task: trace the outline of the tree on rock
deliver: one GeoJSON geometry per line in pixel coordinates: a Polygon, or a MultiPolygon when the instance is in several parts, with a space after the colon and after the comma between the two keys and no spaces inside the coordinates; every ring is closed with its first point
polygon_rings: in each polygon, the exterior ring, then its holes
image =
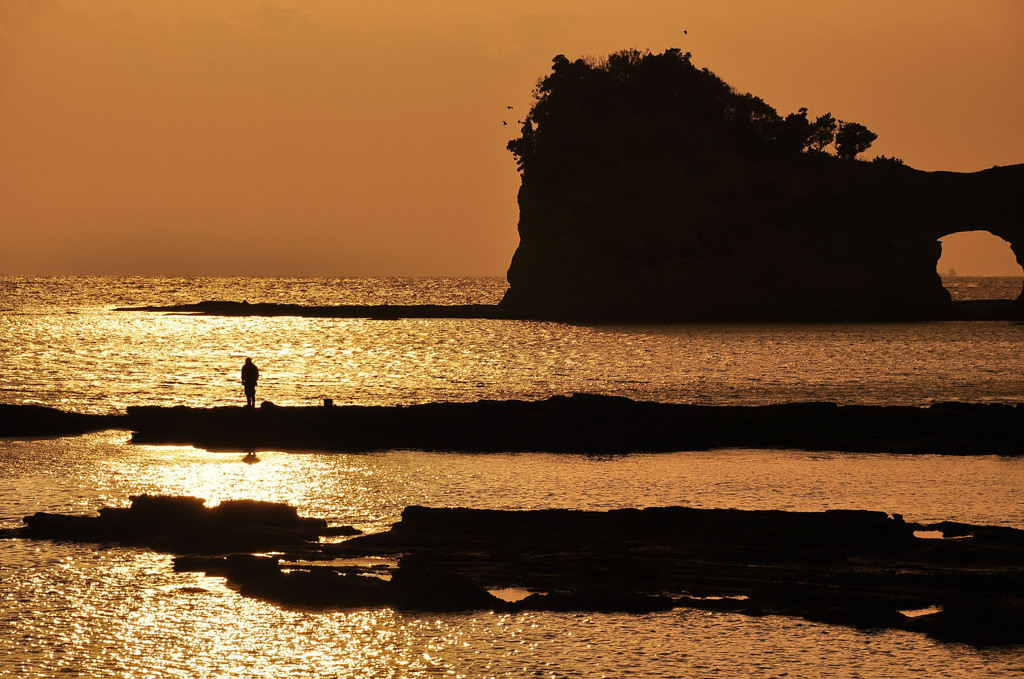
{"type": "Polygon", "coordinates": [[[802,107],[795,113],[790,114],[779,124],[776,140],[783,150],[793,152],[799,152],[807,148],[809,137],[811,133],[811,124],[807,117],[808,108],[802,107]]]}
{"type": "Polygon", "coordinates": [[[852,159],[869,148],[878,136],[863,125],[855,122],[839,122],[838,131],[835,137],[835,143],[837,156],[844,159],[852,159]]]}
{"type": "Polygon", "coordinates": [[[824,149],[834,142],[836,134],[837,122],[830,112],[818,117],[810,127],[810,132],[807,139],[808,147],[818,152],[824,152],[824,149]]]}

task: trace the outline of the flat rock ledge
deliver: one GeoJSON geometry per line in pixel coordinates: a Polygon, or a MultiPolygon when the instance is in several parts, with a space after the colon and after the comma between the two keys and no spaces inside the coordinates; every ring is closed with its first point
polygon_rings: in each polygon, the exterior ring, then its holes
{"type": "Polygon", "coordinates": [[[54,437],[76,435],[108,429],[125,428],[125,417],[118,415],[100,415],[69,412],[46,406],[21,404],[0,404],[0,437],[15,438],[54,437]]]}
{"type": "Polygon", "coordinates": [[[196,303],[160,306],[120,307],[114,311],[135,311],[195,315],[259,317],[286,316],[316,318],[362,318],[374,320],[394,320],[406,318],[457,319],[515,319],[514,314],[496,304],[441,305],[433,304],[409,305],[342,305],[316,306],[281,303],[255,303],[213,300],[196,303]]]}
{"type": "MultiPolygon", "coordinates": [[[[716,321],[749,322],[751,317],[740,314],[681,314],[632,316],[614,308],[570,311],[538,308],[526,309],[507,304],[476,304],[454,305],[423,304],[417,305],[305,305],[286,303],[257,303],[217,300],[209,300],[196,303],[114,308],[122,312],[150,312],[191,315],[248,317],[362,318],[372,320],[429,319],[457,319],[547,321],[576,323],[643,322],[667,323],[716,321]]],[[[954,301],[935,309],[923,310],[902,318],[880,311],[876,314],[856,315],[855,321],[875,320],[888,322],[933,320],[996,321],[1024,321],[1024,308],[1019,300],[971,300],[954,301]]],[[[756,323],[771,320],[823,320],[817,316],[788,315],[777,317],[770,315],[754,319],[756,323]]],[[[826,320],[851,320],[841,315],[826,320]]]]}
{"type": "Polygon", "coordinates": [[[1024,438],[1024,405],[941,403],[926,407],[843,405],[809,402],[759,406],[710,406],[645,402],[610,396],[575,394],[538,401],[481,401],[462,403],[429,403],[401,406],[280,407],[265,401],[260,408],[224,407],[209,408],[129,406],[125,415],[102,416],[71,413],[35,406],[0,405],[0,436],[56,436],[108,428],[130,429],[133,443],[195,446],[210,450],[243,451],[270,450],[313,450],[347,452],[402,449],[475,452],[544,452],[594,454],[683,451],[724,448],[796,449],[859,452],[1021,455],[1024,438]]]}
{"type": "Polygon", "coordinates": [[[321,541],[318,536],[353,534],[351,527],[329,528],[324,520],[299,517],[293,507],[242,500],[207,509],[198,498],[135,496],[131,508],[104,508],[98,517],[39,514],[25,518],[26,527],[3,536],[137,545],[174,553],[174,569],[225,577],[240,593],[282,605],[334,609],[382,607],[419,611],[585,611],[641,614],[678,608],[717,610],[756,616],[784,615],[866,629],[900,629],[924,633],[939,640],[984,645],[1024,644],[1024,530],[957,523],[912,524],[881,512],[837,510],[818,512],[754,511],[670,507],[593,512],[570,510],[513,511],[408,507],[390,530],[341,541],[321,541]],[[517,601],[505,601],[491,593],[512,587],[530,594],[517,601]],[[385,562],[367,566],[371,556],[385,562]]]}
{"type": "Polygon", "coordinates": [[[97,516],[66,515],[40,512],[24,518],[25,527],[12,535],[18,537],[102,543],[115,543],[167,552],[213,554],[228,552],[273,550],[315,544],[321,536],[359,534],[353,527],[329,527],[325,519],[300,517],[296,509],[285,504],[250,500],[229,500],[209,509],[202,498],[183,496],[154,496],[145,494],[130,497],[131,507],[103,507],[97,516]]]}

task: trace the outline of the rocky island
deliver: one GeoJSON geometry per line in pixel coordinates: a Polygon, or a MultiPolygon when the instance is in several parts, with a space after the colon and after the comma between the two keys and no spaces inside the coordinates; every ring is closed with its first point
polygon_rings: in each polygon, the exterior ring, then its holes
{"type": "MultiPolygon", "coordinates": [[[[518,138],[509,143],[521,171],[519,243],[508,272],[510,287],[500,305],[507,311],[534,318],[612,320],[912,320],[950,317],[951,301],[936,272],[942,235],[983,228],[1009,241],[1019,263],[1024,264],[1024,164],[972,173],[920,172],[893,158],[855,159],[876,137],[861,124],[837,121],[828,114],[810,121],[805,108],[784,117],[755,95],[740,94],[707,69],[695,68],[688,55],[674,49],[658,54],[624,51],[599,61],[555,57],[551,73],[539,83],[534,104],[518,138]],[[835,155],[824,152],[834,141],[835,155]]],[[[1024,299],[1016,300],[1014,313],[1020,319],[1024,299]]]]}
{"type": "Polygon", "coordinates": [[[980,644],[1024,644],[1024,530],[946,522],[919,526],[882,512],[835,510],[820,512],[751,511],[665,507],[598,512],[570,510],[509,511],[408,506],[390,530],[331,543],[318,538],[359,533],[347,526],[330,527],[321,519],[300,517],[295,509],[284,504],[238,500],[207,508],[201,498],[134,496],[130,508],[102,508],[98,517],[38,513],[24,518],[25,528],[6,531],[1,537],[127,544],[176,554],[174,569],[225,577],[243,594],[285,605],[324,608],[391,607],[404,610],[586,611],[643,613],[689,607],[754,615],[785,615],[869,629],[894,628],[922,632],[939,639],[980,644]],[[524,596],[512,601],[496,597],[494,591],[519,588],[524,596]],[[368,567],[358,559],[372,556],[391,559],[368,567]]]}
{"type": "Polygon", "coordinates": [[[896,158],[857,159],[877,136],[861,124],[837,120],[827,113],[811,120],[806,109],[783,116],[754,94],[740,94],[708,69],[698,69],[687,54],[673,48],[661,54],[622,51],[600,61],[555,57],[551,73],[541,81],[519,137],[508,143],[521,172],[519,242],[507,274],[509,288],[498,305],[361,305],[311,306],[223,301],[120,309],[236,316],[523,319],[584,322],[1024,320],[1024,295],[1013,301],[952,301],[936,271],[943,235],[982,228],[1008,241],[1019,263],[1024,264],[1024,163],[970,173],[917,171],[896,158]]]}

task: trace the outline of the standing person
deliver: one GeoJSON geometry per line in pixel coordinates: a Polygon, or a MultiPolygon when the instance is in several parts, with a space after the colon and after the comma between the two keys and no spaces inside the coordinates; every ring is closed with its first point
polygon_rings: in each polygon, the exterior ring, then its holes
{"type": "Polygon", "coordinates": [[[243,366],[241,370],[241,381],[242,381],[246,398],[246,407],[255,407],[255,393],[259,375],[258,367],[252,362],[251,358],[246,358],[243,366]]]}

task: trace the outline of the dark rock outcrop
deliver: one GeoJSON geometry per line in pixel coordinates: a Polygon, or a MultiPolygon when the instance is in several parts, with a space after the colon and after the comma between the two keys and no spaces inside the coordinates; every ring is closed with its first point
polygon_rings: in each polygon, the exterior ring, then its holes
{"type": "Polygon", "coordinates": [[[506,603],[486,591],[467,577],[447,570],[419,566],[405,559],[389,572],[390,578],[382,578],[375,574],[360,573],[350,569],[311,565],[293,566],[283,569],[277,558],[242,554],[233,554],[215,559],[197,559],[193,557],[175,557],[175,571],[203,571],[206,575],[223,576],[244,595],[271,601],[283,605],[333,609],[390,607],[406,610],[452,612],[475,610],[503,610],[509,607],[506,603]]]}
{"type": "MultiPolygon", "coordinates": [[[[566,320],[909,320],[953,317],[953,306],[936,272],[942,235],[983,228],[1009,241],[1019,262],[1024,264],[1024,164],[972,173],[922,172],[890,159],[866,162],[799,150],[786,141],[784,120],[759,98],[738,94],[707,69],[697,70],[686,55],[672,50],[660,55],[623,52],[597,64],[557,57],[518,139],[509,143],[521,167],[519,243],[508,272],[509,288],[500,306],[515,315],[566,320]]],[[[1024,299],[1000,312],[1024,318],[1024,299]]]]}
{"type": "Polygon", "coordinates": [[[290,606],[341,608],[389,607],[420,611],[525,610],[648,613],[682,606],[754,615],[779,614],[862,628],[897,628],[924,632],[941,640],[986,644],[1024,644],[1024,530],[948,523],[918,526],[881,512],[838,510],[819,512],[751,511],[670,507],[592,512],[568,510],[511,511],[407,507],[391,530],[339,543],[321,543],[312,539],[325,528],[322,520],[300,518],[292,507],[247,501],[222,504],[224,510],[208,509],[197,498],[139,496],[130,509],[103,508],[98,518],[42,514],[27,517],[22,537],[141,545],[176,553],[174,569],[224,577],[243,594],[290,606]],[[515,603],[497,599],[488,588],[515,588],[534,592],[515,603]],[[398,561],[393,566],[333,565],[351,558],[357,563],[368,556],[390,556],[398,561]],[[947,539],[920,539],[916,531],[941,532],[947,539]],[[930,608],[935,612],[911,618],[905,612],[930,608]],[[282,552],[275,555],[236,553],[232,550],[282,552]],[[195,556],[208,551],[222,556],[195,556]]]}
{"type": "MultiPolygon", "coordinates": [[[[399,305],[357,306],[351,305],[323,306],[265,303],[255,304],[227,301],[206,301],[192,304],[120,308],[116,311],[140,311],[190,315],[259,317],[288,316],[312,318],[364,318],[376,320],[395,320],[408,318],[518,320],[540,320],[549,318],[550,314],[537,312],[507,304],[501,305],[399,305]]],[[[925,310],[908,320],[965,320],[982,321],[1017,320],[1022,317],[1016,303],[1004,300],[958,300],[936,307],[929,313],[925,310]]],[[[667,316],[622,318],[616,320],[672,321],[680,319],[667,316]]],[[[608,317],[588,316],[583,319],[608,317]]]]}
{"type": "Polygon", "coordinates": [[[150,444],[189,444],[209,449],[239,450],[258,449],[285,450],[307,449],[345,451],[404,449],[487,452],[546,451],[590,454],[695,450],[722,447],[779,448],[876,452],[1019,455],[1024,434],[1024,407],[993,404],[938,404],[928,408],[888,406],[841,406],[831,403],[801,403],[759,406],[704,406],[633,401],[627,398],[577,394],[570,397],[557,396],[543,401],[482,401],[467,403],[433,403],[404,406],[353,406],[251,409],[236,408],[130,407],[127,415],[134,442],[150,444]]]}
{"type": "MultiPolygon", "coordinates": [[[[840,405],[810,402],[759,406],[706,406],[633,401],[622,397],[577,394],[538,401],[481,401],[465,403],[430,403],[402,406],[279,407],[266,402],[258,409],[235,407],[202,408],[141,406],[128,408],[125,416],[78,415],[48,409],[47,426],[33,428],[33,435],[60,435],[81,419],[86,430],[114,427],[133,430],[133,443],[191,445],[212,450],[303,450],[358,451],[400,449],[487,452],[541,451],[592,454],[696,450],[720,447],[775,448],[869,452],[1020,455],[1024,438],[1024,405],[941,403],[929,407],[840,405]]],[[[0,417],[0,436],[16,426],[0,417]]],[[[0,413],[19,413],[25,406],[9,406],[0,413]]]]}
{"type": "Polygon", "coordinates": [[[45,406],[14,404],[0,404],[0,437],[50,437],[81,434],[116,427],[121,420],[118,416],[85,414],[67,412],[45,406]]]}
{"type": "Polygon", "coordinates": [[[511,609],[646,612],[681,606],[746,613],[751,615],[780,614],[863,628],[898,628],[924,632],[939,639],[984,644],[1024,644],[1024,531],[1008,528],[960,525],[954,532],[967,534],[955,539],[921,539],[914,532],[941,530],[943,525],[913,525],[880,512],[835,510],[820,512],[709,510],[674,507],[588,512],[568,510],[507,511],[408,507],[389,532],[363,536],[324,550],[335,556],[411,554],[435,568],[460,573],[487,587],[519,587],[538,592],[512,605],[511,609]],[[913,617],[904,613],[931,607],[938,612],[913,617]]]}
{"type": "Polygon", "coordinates": [[[964,642],[979,645],[999,645],[1024,644],[1024,597],[1018,596],[996,598],[992,597],[962,596],[951,601],[930,620],[923,620],[920,626],[930,635],[943,641],[964,642]]]}
{"type": "Polygon", "coordinates": [[[322,519],[300,517],[294,508],[284,504],[247,500],[228,500],[213,508],[206,508],[203,499],[190,497],[141,495],[131,497],[131,507],[103,507],[96,517],[54,514],[41,512],[24,518],[26,526],[18,535],[31,538],[134,545],[172,553],[221,554],[232,552],[278,549],[288,546],[299,546],[316,541],[327,528],[327,522],[322,519]]]}
{"type": "Polygon", "coordinates": [[[316,318],[365,318],[377,320],[394,320],[408,318],[495,319],[511,318],[510,314],[500,306],[491,304],[445,305],[428,304],[420,305],[347,305],[315,306],[275,303],[261,303],[251,304],[247,302],[210,300],[197,303],[162,306],[117,307],[114,311],[143,311],[202,315],[251,317],[294,316],[316,318]]]}

